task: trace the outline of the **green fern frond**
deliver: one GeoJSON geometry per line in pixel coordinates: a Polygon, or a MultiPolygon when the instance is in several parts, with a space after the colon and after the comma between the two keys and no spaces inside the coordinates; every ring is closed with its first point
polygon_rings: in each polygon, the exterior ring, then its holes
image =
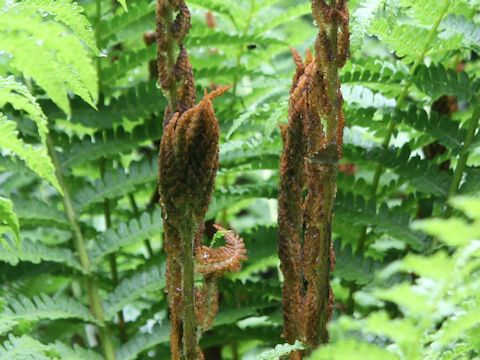
{"type": "Polygon", "coordinates": [[[331,345],[323,347],[315,351],[312,355],[312,360],[342,360],[346,357],[350,357],[353,354],[360,359],[379,360],[397,360],[400,358],[394,353],[389,351],[378,345],[360,341],[353,338],[351,339],[346,339],[340,340],[331,345]]]}
{"type": "Polygon", "coordinates": [[[83,15],[84,10],[77,2],[70,0],[25,0],[17,4],[20,11],[30,11],[35,10],[41,13],[42,17],[46,14],[53,15],[57,21],[59,21],[63,23],[73,30],[78,37],[86,43],[88,47],[98,54],[98,50],[95,41],[95,36],[90,23],[84,14],[83,15]]]}
{"type": "Polygon", "coordinates": [[[168,324],[164,324],[160,325],[156,324],[150,331],[146,332],[137,332],[133,338],[119,348],[116,355],[117,360],[133,360],[137,359],[139,354],[144,351],[149,349],[159,344],[168,343],[169,337],[170,328],[168,324]]]}
{"type": "Polygon", "coordinates": [[[282,344],[276,345],[274,349],[266,351],[257,356],[259,360],[278,360],[288,355],[292,352],[301,350],[305,349],[301,342],[297,340],[294,344],[282,344]]]}
{"type": "Polygon", "coordinates": [[[79,319],[88,322],[95,322],[87,307],[71,298],[63,297],[52,297],[46,294],[42,294],[31,299],[25,296],[21,296],[13,299],[9,299],[7,304],[0,315],[0,319],[5,318],[9,320],[20,321],[24,320],[31,321],[36,321],[46,319],[52,320],[65,319],[79,319]]]}
{"type": "Polygon", "coordinates": [[[89,206],[107,199],[113,199],[122,197],[137,190],[138,187],[144,186],[157,180],[158,175],[157,171],[158,165],[156,159],[146,160],[139,162],[133,162],[128,169],[121,168],[111,172],[111,171],[106,172],[104,178],[96,181],[93,185],[90,185],[78,191],[73,199],[76,208],[80,210],[84,210],[89,206]]]}
{"type": "Polygon", "coordinates": [[[132,303],[139,298],[149,293],[162,290],[165,286],[165,264],[164,262],[159,266],[154,266],[149,269],[137,271],[131,276],[121,281],[120,283],[107,298],[104,302],[105,315],[107,319],[113,318],[118,311],[122,310],[124,306],[132,303]]]}
{"type": "Polygon", "coordinates": [[[281,12],[281,14],[271,19],[265,24],[257,28],[256,32],[260,34],[265,33],[288,22],[292,20],[303,16],[311,13],[311,4],[308,2],[294,6],[289,7],[287,10],[281,12]]]}
{"type": "Polygon", "coordinates": [[[133,219],[126,223],[122,223],[116,227],[110,229],[98,236],[90,250],[93,262],[98,264],[103,258],[105,256],[118,250],[123,247],[149,239],[159,234],[163,228],[161,219],[160,210],[158,209],[150,213],[145,212],[137,219],[133,219]]]}
{"type": "Polygon", "coordinates": [[[29,238],[24,238],[22,241],[22,245],[21,250],[9,250],[13,248],[13,244],[9,244],[9,246],[4,246],[0,245],[0,261],[8,263],[14,266],[21,262],[28,262],[38,264],[45,261],[48,262],[52,262],[65,265],[75,270],[82,271],[82,268],[79,262],[73,253],[68,249],[57,246],[48,246],[38,242],[32,242],[29,238]]]}
{"type": "Polygon", "coordinates": [[[73,347],[68,346],[58,341],[50,345],[54,351],[61,355],[61,360],[103,360],[102,356],[90,350],[85,349],[81,347],[76,344],[73,344],[73,347]]]}
{"type": "Polygon", "coordinates": [[[351,104],[345,108],[345,116],[349,122],[353,126],[357,126],[361,127],[368,128],[374,131],[378,131],[380,129],[384,129],[387,123],[383,121],[377,121],[378,116],[376,116],[380,110],[373,107],[356,107],[355,104],[351,104]]]}
{"type": "MultiPolygon", "coordinates": [[[[272,112],[269,102],[279,97],[279,95],[283,95],[283,89],[274,89],[261,94],[257,95],[254,101],[250,103],[248,107],[238,118],[234,120],[226,136],[226,139],[229,140],[236,131],[245,123],[251,118],[258,116],[263,124],[261,125],[265,126],[266,125],[264,121],[267,114],[271,114],[272,112]]],[[[285,97],[277,101],[278,106],[275,110],[281,114],[285,114],[285,118],[286,118],[288,106],[288,102],[285,97]]]]}
{"type": "Polygon", "coordinates": [[[46,146],[46,136],[48,132],[48,123],[46,118],[35,97],[30,92],[27,87],[22,84],[15,81],[13,77],[3,78],[5,77],[0,77],[0,107],[3,107],[7,103],[11,104],[13,108],[19,111],[25,111],[35,123],[36,123],[42,144],[46,146]]]}
{"type": "Polygon", "coordinates": [[[51,226],[68,229],[70,226],[64,213],[56,209],[52,206],[40,200],[16,197],[12,197],[15,212],[19,219],[22,226],[36,227],[37,226],[51,226]]]}
{"type": "Polygon", "coordinates": [[[106,68],[102,70],[102,76],[101,80],[104,85],[112,85],[116,81],[124,76],[127,72],[147,63],[149,61],[155,59],[157,52],[155,46],[148,46],[150,47],[145,47],[138,50],[135,50],[128,52],[121,53],[118,59],[106,68]]]}
{"type": "Polygon", "coordinates": [[[418,89],[427,94],[434,100],[438,99],[441,95],[451,95],[459,97],[460,99],[469,100],[476,96],[480,90],[480,80],[476,79],[471,79],[466,72],[457,72],[452,69],[446,69],[442,64],[434,65],[427,66],[420,66],[414,75],[414,83],[418,89]]]}
{"type": "Polygon", "coordinates": [[[50,360],[54,359],[69,360],[100,360],[102,357],[92,351],[84,349],[75,344],[71,347],[59,341],[46,345],[35,339],[27,335],[24,335],[19,337],[9,334],[7,339],[4,340],[0,347],[0,359],[4,360],[50,360]]]}
{"type": "MultiPolygon", "coordinates": [[[[365,197],[369,197],[371,193],[371,187],[366,180],[362,177],[358,177],[343,173],[344,172],[339,172],[337,176],[337,181],[338,187],[342,189],[343,192],[350,192],[356,195],[360,195],[365,197]]],[[[377,194],[378,198],[383,198],[396,192],[400,187],[403,182],[401,179],[392,180],[385,184],[380,185],[377,194]]],[[[350,164],[347,159],[345,164],[350,164]]]]}
{"type": "Polygon", "coordinates": [[[349,160],[359,164],[364,164],[374,162],[381,164],[385,168],[390,169],[399,175],[402,180],[406,180],[415,187],[416,191],[443,197],[447,195],[451,177],[449,173],[440,170],[438,165],[425,159],[423,159],[418,156],[412,156],[412,151],[407,143],[406,145],[399,149],[395,149],[384,151],[378,148],[367,151],[359,147],[355,148],[350,146],[345,146],[345,153],[349,160]]]}
{"type": "Polygon", "coordinates": [[[364,37],[366,36],[371,23],[374,19],[383,6],[386,0],[361,0],[352,15],[351,45],[351,49],[352,53],[353,53],[359,50],[363,44],[364,37]]]}
{"type": "MultiPolygon", "coordinates": [[[[424,0],[420,1],[414,0],[400,0],[401,5],[407,9],[406,13],[412,18],[417,20],[420,24],[428,26],[432,25],[434,19],[439,19],[444,11],[445,3],[444,1],[430,0],[424,0]]],[[[452,1],[448,1],[450,8],[453,3],[452,1]]]]}
{"type": "Polygon", "coordinates": [[[449,149],[460,151],[465,135],[465,130],[460,127],[460,123],[451,119],[445,115],[440,115],[436,112],[432,111],[429,113],[425,110],[412,105],[408,107],[405,111],[396,110],[394,113],[384,114],[387,118],[391,118],[398,123],[403,123],[418,131],[424,132],[425,134],[434,138],[449,149]]]}
{"type": "Polygon", "coordinates": [[[66,114],[70,114],[70,110],[67,97],[67,90],[70,90],[81,97],[86,102],[93,106],[97,96],[97,81],[95,69],[86,49],[75,36],[65,34],[64,27],[53,21],[44,21],[40,14],[25,19],[25,15],[14,11],[0,12],[0,24],[5,30],[0,38],[0,49],[14,56],[9,62],[12,66],[37,82],[66,114]]]}
{"type": "Polygon", "coordinates": [[[281,150],[281,145],[280,141],[263,141],[258,138],[252,138],[247,140],[231,140],[221,145],[220,154],[220,162],[222,169],[236,169],[240,170],[257,169],[278,169],[279,157],[278,155],[281,150]]]}
{"type": "Polygon", "coordinates": [[[68,167],[85,163],[107,156],[116,155],[120,153],[127,153],[139,147],[142,142],[158,140],[162,135],[161,123],[156,119],[146,120],[144,124],[140,124],[133,128],[131,132],[126,132],[123,126],[118,126],[115,130],[110,129],[105,132],[101,131],[94,134],[93,139],[88,136],[80,140],[76,138],[72,139],[70,144],[65,145],[63,154],[61,154],[63,166],[68,167]]]}
{"type": "Polygon", "coordinates": [[[436,38],[432,44],[425,44],[428,39],[429,31],[427,28],[403,23],[399,25],[392,26],[386,19],[380,18],[372,22],[369,29],[369,34],[378,37],[387,47],[391,51],[395,52],[397,56],[401,58],[407,64],[413,63],[420,52],[428,45],[428,50],[427,55],[436,57],[440,57],[459,48],[462,40],[462,36],[453,36],[447,39],[436,38]]]}
{"type": "MultiPolygon", "coordinates": [[[[13,233],[16,240],[17,246],[20,246],[21,242],[20,241],[20,227],[19,222],[17,216],[13,210],[13,203],[8,199],[0,196],[0,220],[2,224],[7,226],[13,233]]],[[[2,229],[0,226],[0,236],[2,233],[2,229]]],[[[3,244],[8,245],[7,242],[3,244]]]]}
{"type": "Polygon", "coordinates": [[[226,78],[228,81],[235,76],[242,73],[242,76],[249,76],[253,78],[258,77],[274,76],[263,73],[257,69],[248,68],[243,65],[233,65],[231,66],[218,66],[198,67],[194,68],[194,72],[195,78],[200,79],[219,79],[226,78]]]}
{"type": "Polygon", "coordinates": [[[189,0],[189,4],[193,5],[193,7],[201,7],[199,8],[210,10],[223,15],[227,18],[234,24],[236,25],[236,17],[232,14],[237,13],[239,9],[235,6],[230,6],[232,5],[230,1],[220,0],[189,0]],[[231,10],[238,10],[235,12],[231,10]]]}
{"type": "Polygon", "coordinates": [[[206,219],[213,219],[215,215],[235,204],[241,200],[256,199],[262,198],[267,199],[272,199],[277,197],[277,180],[272,180],[259,184],[237,185],[218,188],[215,192],[206,215],[206,219]]]}
{"type": "Polygon", "coordinates": [[[256,44],[265,46],[270,45],[281,45],[285,46],[287,45],[284,41],[271,37],[254,34],[249,35],[237,34],[230,34],[223,32],[215,31],[214,33],[211,29],[203,31],[202,33],[194,33],[187,38],[186,45],[190,48],[207,46],[211,47],[216,46],[237,46],[247,44],[256,44]]]}
{"type": "Polygon", "coordinates": [[[127,5],[126,0],[117,0],[125,11],[128,12],[128,8],[127,5]]]}
{"type": "Polygon", "coordinates": [[[355,105],[362,108],[391,108],[395,107],[396,101],[393,99],[385,96],[378,92],[375,92],[364,86],[360,85],[353,85],[345,84],[342,88],[343,96],[346,102],[350,105],[355,105]]]}
{"type": "Polygon", "coordinates": [[[376,261],[369,257],[365,257],[364,254],[360,254],[353,249],[349,244],[343,247],[340,246],[339,242],[335,242],[334,246],[335,250],[335,265],[334,274],[342,279],[364,285],[370,283],[374,278],[374,271],[379,269],[382,262],[376,261]]]}
{"type": "Polygon", "coordinates": [[[54,168],[50,158],[48,155],[45,147],[34,147],[22,141],[18,136],[18,132],[16,128],[16,124],[0,114],[0,134],[3,134],[0,138],[0,148],[7,149],[24,161],[28,167],[42,178],[50,182],[61,194],[62,191],[56,177],[54,168]]]}
{"type": "Polygon", "coordinates": [[[55,355],[55,353],[52,354],[52,347],[43,344],[37,340],[29,336],[25,335],[19,337],[9,334],[8,339],[4,340],[0,346],[0,359],[11,360],[50,360],[53,358],[49,355],[55,355]]]}
{"type": "Polygon", "coordinates": [[[131,3],[128,12],[122,12],[115,15],[113,17],[102,19],[100,34],[101,37],[100,42],[101,47],[106,47],[108,44],[118,42],[117,35],[129,27],[139,22],[146,16],[155,14],[155,1],[142,1],[140,2],[135,2],[131,3]]]}
{"type": "Polygon", "coordinates": [[[463,195],[470,195],[474,196],[480,193],[480,169],[473,167],[467,167],[465,171],[465,181],[462,185],[460,189],[459,193],[463,195]]]}
{"type": "Polygon", "coordinates": [[[469,48],[477,52],[477,54],[480,53],[480,26],[476,24],[462,16],[451,14],[445,18],[445,19],[442,23],[442,30],[441,36],[450,37],[458,35],[462,36],[462,43],[464,47],[469,48]]]}
{"type": "Polygon", "coordinates": [[[387,234],[392,237],[406,243],[416,250],[421,249],[424,245],[425,236],[409,228],[410,219],[409,215],[404,212],[400,209],[394,208],[390,208],[383,202],[378,209],[375,203],[360,196],[355,196],[350,193],[344,194],[340,192],[337,194],[336,207],[336,217],[340,217],[345,224],[373,225],[373,230],[382,234],[387,234]]]}
{"type": "Polygon", "coordinates": [[[380,91],[385,89],[390,91],[387,92],[397,95],[401,88],[400,84],[403,82],[406,75],[405,70],[396,64],[386,61],[382,61],[376,60],[372,61],[349,62],[341,71],[341,78],[342,84],[353,84],[364,85],[380,91]]]}
{"type": "MultiPolygon", "coordinates": [[[[96,130],[107,129],[111,129],[118,125],[125,125],[124,121],[133,122],[137,122],[142,119],[149,117],[153,114],[158,113],[165,107],[166,102],[163,96],[156,86],[155,82],[151,81],[147,82],[142,82],[121,92],[119,96],[111,99],[108,105],[98,104],[98,111],[86,105],[82,102],[74,100],[72,103],[76,109],[72,116],[71,121],[96,130]]],[[[61,114],[55,113],[51,113],[48,118],[61,117],[61,114]]]]}

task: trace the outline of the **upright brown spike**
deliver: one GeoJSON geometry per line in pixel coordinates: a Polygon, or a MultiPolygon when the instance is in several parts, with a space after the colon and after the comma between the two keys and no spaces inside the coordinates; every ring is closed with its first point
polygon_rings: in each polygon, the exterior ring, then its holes
{"type": "MultiPolygon", "coordinates": [[[[218,249],[211,249],[201,245],[205,216],[214,187],[219,155],[219,128],[212,101],[230,88],[223,86],[208,94],[196,105],[192,70],[185,47],[180,43],[178,59],[172,68],[168,63],[161,63],[158,68],[169,69],[168,74],[163,74],[167,84],[173,77],[176,85],[176,112],[172,112],[173,101],[165,112],[164,130],[160,146],[159,161],[159,190],[165,236],[165,250],[167,254],[167,271],[166,275],[171,327],[171,359],[185,360],[204,359],[198,343],[200,334],[210,327],[218,310],[218,293],[216,279],[227,271],[234,271],[239,269],[241,261],[245,260],[246,251],[242,240],[231,232],[226,233],[226,246],[218,249]],[[194,278],[194,253],[202,254],[197,271],[204,276],[204,286],[202,291],[195,291],[194,278]]],[[[159,51],[159,63],[166,61],[159,51]]]]}
{"type": "MultiPolygon", "coordinates": [[[[342,98],[337,70],[344,65],[348,52],[348,19],[347,2],[343,0],[328,2],[321,0],[312,0],[312,12],[319,29],[315,47],[315,58],[308,52],[305,60],[302,64],[294,53],[296,68],[290,95],[288,127],[281,127],[284,146],[281,159],[279,197],[279,253],[284,280],[283,287],[284,335],[289,344],[299,339],[306,345],[308,353],[319,345],[328,341],[327,322],[331,318],[333,306],[333,295],[328,281],[335,261],[332,243],[332,229],[333,207],[336,189],[335,180],[343,142],[344,115],[342,111],[342,98]]],[[[302,352],[291,353],[290,359],[301,359],[302,352]]]]}

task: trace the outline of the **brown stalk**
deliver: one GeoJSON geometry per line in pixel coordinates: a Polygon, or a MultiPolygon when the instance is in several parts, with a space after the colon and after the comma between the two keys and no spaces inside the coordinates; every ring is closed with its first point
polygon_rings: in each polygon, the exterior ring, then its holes
{"type": "MultiPolygon", "coordinates": [[[[335,180],[342,151],[344,119],[338,71],[346,62],[348,51],[348,14],[346,1],[330,1],[312,0],[312,12],[319,29],[315,47],[315,58],[308,52],[304,63],[296,51],[292,50],[296,68],[290,95],[288,124],[281,127],[284,146],[281,159],[279,199],[279,251],[282,271],[284,275],[283,293],[284,335],[289,344],[299,340],[306,344],[307,352],[328,341],[327,323],[332,314],[333,296],[329,283],[329,277],[334,265],[334,255],[332,245],[332,222],[336,185],[335,180]]],[[[302,359],[302,353],[296,352],[291,355],[291,359],[302,359]]]]}
{"type": "Polygon", "coordinates": [[[245,259],[245,251],[242,239],[230,232],[225,235],[226,246],[214,249],[202,246],[202,240],[205,216],[214,187],[215,178],[218,167],[219,151],[219,128],[212,101],[230,88],[220,87],[209,94],[205,93],[203,99],[195,105],[195,88],[193,74],[187,51],[183,43],[190,27],[190,14],[188,8],[183,0],[157,0],[157,34],[159,83],[169,102],[164,114],[164,131],[161,140],[159,158],[159,192],[164,226],[165,250],[167,254],[167,264],[166,279],[170,312],[171,332],[170,338],[171,358],[185,360],[204,359],[198,344],[202,332],[209,329],[218,310],[218,290],[215,280],[225,272],[239,269],[241,261],[245,259]],[[195,289],[195,255],[197,259],[197,270],[204,278],[202,289],[195,289]]]}

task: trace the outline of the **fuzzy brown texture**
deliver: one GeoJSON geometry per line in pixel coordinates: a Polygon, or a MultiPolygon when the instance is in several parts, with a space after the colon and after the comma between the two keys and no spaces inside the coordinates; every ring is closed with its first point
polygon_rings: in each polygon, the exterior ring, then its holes
{"type": "Polygon", "coordinates": [[[212,101],[214,97],[218,96],[229,88],[224,88],[205,96],[198,104],[181,114],[175,113],[165,128],[160,146],[159,163],[160,174],[159,189],[164,224],[165,240],[165,250],[167,254],[167,289],[169,298],[171,326],[171,346],[173,359],[180,358],[182,342],[181,336],[182,322],[183,281],[182,266],[183,252],[182,243],[199,232],[203,225],[204,218],[214,187],[214,182],[218,164],[218,153],[219,127],[214,112],[212,101]]]}
{"type": "Polygon", "coordinates": [[[157,65],[159,77],[159,83],[162,89],[169,101],[169,106],[165,109],[164,118],[164,126],[170,121],[174,114],[178,112],[181,114],[195,105],[195,88],[192,67],[191,67],[187,51],[183,44],[186,37],[191,27],[191,16],[188,8],[183,0],[157,0],[156,20],[157,58],[157,65]]]}
{"type": "Polygon", "coordinates": [[[183,78],[178,87],[178,111],[171,115],[168,108],[169,119],[166,123],[160,146],[159,161],[159,191],[164,225],[165,243],[165,250],[167,254],[167,270],[166,275],[168,296],[170,309],[171,333],[171,355],[173,360],[186,358],[182,336],[185,328],[185,306],[186,293],[183,287],[186,269],[184,263],[185,256],[193,257],[195,252],[199,258],[197,272],[204,276],[204,284],[202,290],[194,290],[196,296],[192,304],[195,308],[196,334],[195,359],[204,358],[198,344],[201,333],[211,327],[218,309],[218,291],[216,283],[218,277],[228,271],[234,271],[240,269],[240,262],[247,258],[243,240],[231,231],[226,232],[226,245],[217,249],[212,249],[201,245],[204,226],[204,220],[214,187],[215,178],[218,167],[219,141],[219,129],[212,102],[217,97],[227,91],[229,87],[220,87],[208,94],[196,105],[193,80],[190,76],[191,68],[186,51],[182,44],[179,56],[174,68],[174,74],[177,79],[183,78]],[[190,242],[191,254],[185,254],[186,242],[190,242]]]}
{"type": "MultiPolygon", "coordinates": [[[[331,240],[333,210],[336,188],[335,180],[342,151],[344,120],[338,70],[346,63],[348,52],[348,14],[346,1],[332,1],[312,0],[312,12],[319,31],[315,45],[315,58],[308,52],[304,63],[298,51],[292,50],[296,68],[290,93],[288,124],[280,126],[284,146],[281,158],[279,200],[279,252],[284,279],[283,288],[284,337],[290,343],[300,340],[307,346],[307,352],[328,341],[327,324],[332,315],[334,299],[328,279],[336,261],[331,240]]],[[[291,353],[290,359],[301,359],[305,352],[291,353]]]]}
{"type": "Polygon", "coordinates": [[[195,271],[204,276],[204,285],[202,289],[197,291],[196,300],[196,315],[197,319],[199,336],[205,331],[211,329],[213,322],[218,311],[218,289],[217,280],[223,275],[228,272],[240,271],[241,266],[241,262],[247,260],[247,252],[242,238],[230,230],[227,230],[220,226],[215,224],[213,227],[224,234],[225,241],[225,245],[218,248],[212,248],[205,246],[200,246],[196,248],[196,264],[195,271]]]}
{"type": "Polygon", "coordinates": [[[241,266],[241,262],[247,259],[246,255],[247,253],[243,240],[231,230],[227,230],[218,225],[214,225],[217,230],[224,233],[225,242],[225,246],[217,248],[212,248],[205,246],[201,246],[196,249],[196,272],[208,276],[220,277],[222,275],[227,272],[232,272],[240,270],[241,266]]]}

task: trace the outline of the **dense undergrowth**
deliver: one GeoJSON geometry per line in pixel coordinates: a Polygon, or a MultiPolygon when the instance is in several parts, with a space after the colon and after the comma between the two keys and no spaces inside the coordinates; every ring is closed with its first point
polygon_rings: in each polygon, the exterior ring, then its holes
{"type": "MultiPolygon", "coordinates": [[[[0,359],[169,359],[169,337],[162,222],[156,189],[158,169],[157,158],[166,101],[156,81],[155,2],[147,1],[0,0],[0,214],[2,239],[0,251],[1,340],[0,359]]],[[[351,43],[349,60],[340,73],[346,121],[343,154],[338,175],[333,230],[336,264],[331,280],[335,301],[329,344],[311,356],[315,359],[470,359],[479,357],[479,219],[480,163],[479,142],[480,4],[475,0],[366,0],[349,2],[351,43]]],[[[263,0],[189,0],[193,25],[185,41],[193,68],[198,100],[206,89],[229,84],[232,89],[214,102],[220,129],[220,155],[215,190],[205,218],[206,232],[216,247],[223,244],[222,236],[215,236],[214,222],[234,230],[243,237],[249,255],[241,271],[219,278],[219,312],[210,330],[203,334],[200,344],[206,359],[273,359],[302,348],[302,344],[284,345],[278,248],[277,207],[281,137],[278,125],[287,122],[289,90],[295,67],[289,45],[303,53],[314,44],[317,33],[309,1],[263,0]]]]}

